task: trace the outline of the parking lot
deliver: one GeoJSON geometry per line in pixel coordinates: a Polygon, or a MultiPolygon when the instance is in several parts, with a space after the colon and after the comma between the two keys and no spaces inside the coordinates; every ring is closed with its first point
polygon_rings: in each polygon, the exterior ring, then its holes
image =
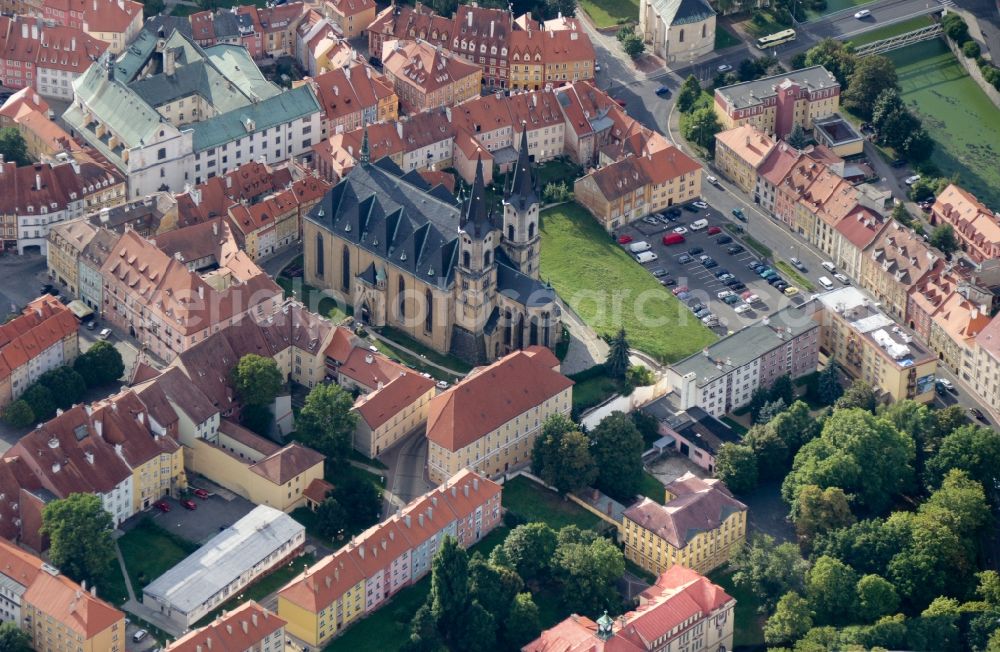
{"type": "MultiPolygon", "coordinates": [[[[137,522],[144,517],[150,517],[157,525],[180,536],[189,541],[202,545],[226,527],[231,525],[251,511],[255,506],[246,499],[227,493],[226,497],[214,493],[206,499],[191,498],[196,506],[196,510],[190,510],[183,507],[179,501],[173,498],[162,499],[170,508],[170,512],[163,512],[155,507],[133,519],[137,522]]],[[[127,529],[127,523],[123,529],[127,529]]]]}
{"type": "Polygon", "coordinates": [[[803,301],[803,292],[790,298],[771,285],[748,265],[761,259],[755,252],[741,242],[739,235],[724,227],[732,221],[723,218],[717,210],[710,207],[694,212],[687,209],[674,211],[672,215],[636,221],[616,233],[616,238],[631,237],[633,241],[620,245],[627,249],[631,243],[647,241],[658,258],[642,265],[655,275],[689,306],[703,305],[719,322],[709,326],[719,334],[734,331],[789,303],[803,301]],[[749,293],[756,295],[758,300],[748,303],[740,298],[727,305],[718,295],[725,291],[734,291],[737,296],[749,293]],[[662,239],[682,228],[685,242],[665,245],[662,239]],[[707,220],[708,227],[691,231],[691,223],[701,219],[707,220]],[[708,267],[699,259],[708,255],[717,265],[708,267]],[[725,274],[731,275],[730,286],[718,278],[725,274]],[[730,254],[729,249],[737,245],[741,250],[730,254]],[[685,294],[678,294],[684,287],[688,288],[685,294]]]}

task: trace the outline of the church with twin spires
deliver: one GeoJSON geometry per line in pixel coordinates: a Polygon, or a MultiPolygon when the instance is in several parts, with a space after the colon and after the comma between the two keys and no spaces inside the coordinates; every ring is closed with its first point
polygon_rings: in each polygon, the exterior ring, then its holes
{"type": "Polygon", "coordinates": [[[528,152],[527,129],[522,126],[519,153],[509,187],[505,184],[502,211],[494,210],[484,184],[481,160],[477,164],[475,179],[467,198],[456,198],[441,185],[432,187],[415,171],[404,174],[388,157],[371,163],[366,131],[358,164],[310,211],[303,224],[305,283],[330,291],[352,308],[356,320],[375,328],[391,327],[442,353],[451,354],[473,365],[491,362],[512,351],[536,344],[554,348],[562,336],[561,315],[554,290],[539,281],[539,202],[528,152]]]}

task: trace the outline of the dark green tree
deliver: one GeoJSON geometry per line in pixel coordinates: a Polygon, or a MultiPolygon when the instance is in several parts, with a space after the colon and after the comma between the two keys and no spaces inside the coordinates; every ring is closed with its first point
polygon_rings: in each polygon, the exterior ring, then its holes
{"type": "Polygon", "coordinates": [[[573,430],[562,435],[556,449],[556,454],[542,470],[541,477],[547,483],[553,486],[561,493],[573,493],[592,485],[598,476],[598,469],[590,450],[590,441],[586,436],[577,430],[573,430]]]}
{"type": "Polygon", "coordinates": [[[968,542],[964,541],[944,523],[940,522],[932,515],[919,515],[897,512],[889,520],[910,520],[910,541],[889,563],[886,578],[891,581],[910,610],[926,608],[933,596],[962,594],[972,588],[973,552],[968,542]]]}
{"type": "Polygon", "coordinates": [[[960,604],[952,598],[942,596],[934,599],[921,614],[919,618],[913,619],[909,622],[908,633],[910,649],[921,650],[934,650],[938,652],[953,652],[961,649],[961,638],[959,626],[960,615],[960,604]]]}
{"type": "Polygon", "coordinates": [[[536,638],[541,630],[539,611],[532,598],[531,593],[519,593],[515,598],[510,608],[504,623],[503,634],[503,640],[506,645],[505,649],[518,650],[522,647],[536,638]]]}
{"type": "Polygon", "coordinates": [[[790,375],[786,373],[776,378],[769,389],[769,398],[773,401],[781,399],[785,406],[790,406],[795,400],[795,394],[794,385],[790,375]]]}
{"type": "Polygon", "coordinates": [[[892,558],[904,549],[912,540],[912,515],[896,513],[888,519],[868,519],[847,527],[819,536],[813,546],[814,556],[827,555],[839,559],[852,567],[860,574],[878,574],[888,578],[886,570],[892,558]]]}
{"type": "Polygon", "coordinates": [[[106,572],[115,558],[114,545],[112,537],[113,523],[111,515],[105,511],[100,498],[94,494],[73,493],[66,498],[50,502],[43,508],[41,533],[50,538],[49,557],[52,563],[68,576],[78,582],[88,580],[92,584],[106,572]]]}
{"type": "Polygon", "coordinates": [[[239,417],[241,425],[257,434],[265,437],[269,436],[272,426],[274,422],[274,418],[270,410],[267,406],[255,405],[248,405],[241,408],[239,417]]]}
{"type": "Polygon", "coordinates": [[[959,427],[944,438],[937,453],[929,459],[927,465],[928,482],[933,486],[937,486],[949,470],[958,469],[966,471],[970,478],[980,483],[985,487],[995,487],[1000,475],[1000,433],[991,428],[970,424],[959,427]]]}
{"type": "Polygon", "coordinates": [[[353,530],[360,531],[380,520],[382,505],[382,491],[368,480],[357,475],[345,473],[341,475],[331,495],[345,508],[347,515],[347,527],[353,530]]]}
{"type": "Polygon", "coordinates": [[[437,629],[437,623],[432,611],[429,600],[417,610],[411,622],[410,637],[404,644],[401,652],[439,652],[443,646],[443,641],[437,629]]]}
{"type": "Polygon", "coordinates": [[[623,51],[633,60],[637,59],[645,53],[645,44],[641,36],[633,33],[625,38],[622,42],[623,51]]]}
{"type": "Polygon", "coordinates": [[[560,445],[563,437],[566,433],[577,429],[576,425],[569,417],[562,414],[552,414],[542,423],[542,432],[536,437],[533,447],[531,458],[531,470],[534,475],[541,477],[549,465],[557,463],[560,445]]]}
{"type": "Polygon", "coordinates": [[[858,508],[880,514],[890,505],[894,497],[913,487],[913,463],[915,448],[912,438],[900,432],[889,422],[861,409],[837,409],[825,423],[821,435],[804,445],[795,457],[792,470],[783,482],[782,495],[794,510],[801,486],[814,484],[824,489],[833,486],[840,487],[849,496],[854,496],[854,503],[858,508]]]}
{"type": "Polygon", "coordinates": [[[163,12],[165,8],[164,0],[144,0],[143,5],[143,18],[146,19],[159,14],[163,12]]]}
{"type": "Polygon", "coordinates": [[[534,522],[515,527],[507,536],[502,546],[505,557],[513,568],[525,581],[530,582],[543,578],[549,570],[549,562],[555,553],[557,546],[557,535],[546,523],[534,522]]]}
{"type": "Polygon", "coordinates": [[[272,403],[284,386],[284,380],[276,362],[270,358],[254,354],[247,354],[241,358],[231,372],[231,382],[242,403],[246,405],[268,405],[272,403]]]}
{"type": "Polygon", "coordinates": [[[700,82],[693,75],[689,75],[678,92],[676,100],[677,109],[683,113],[689,113],[702,95],[702,88],[700,82]]]}
{"type": "Polygon", "coordinates": [[[831,361],[827,365],[819,374],[817,385],[818,398],[824,405],[833,405],[840,398],[843,393],[843,389],[840,384],[836,363],[831,361]]]}
{"type": "Polygon", "coordinates": [[[74,363],[74,368],[84,379],[88,387],[100,386],[117,381],[123,376],[125,369],[121,355],[111,343],[105,340],[100,340],[92,345],[86,352],[78,356],[74,363]]]}
{"type": "Polygon", "coordinates": [[[557,545],[561,545],[573,543],[589,544],[595,540],[600,535],[591,529],[582,529],[578,526],[574,524],[563,526],[557,533],[557,545]]]}
{"type": "Polygon", "coordinates": [[[21,400],[28,404],[37,422],[44,422],[53,418],[56,412],[57,406],[50,390],[45,386],[35,383],[28,388],[21,396],[21,400]]]}
{"type": "Polygon", "coordinates": [[[496,624],[501,625],[506,621],[508,613],[517,594],[523,590],[524,582],[513,569],[492,565],[478,551],[471,556],[469,564],[469,593],[470,599],[478,602],[494,617],[496,624]]]}
{"type": "Polygon", "coordinates": [[[877,406],[878,400],[877,395],[871,385],[862,380],[855,380],[839,399],[835,404],[835,409],[844,410],[852,408],[859,408],[874,413],[877,406]]]}
{"type": "Polygon", "coordinates": [[[62,409],[67,409],[82,400],[86,389],[86,384],[83,377],[71,367],[65,366],[60,366],[44,373],[39,377],[37,382],[49,389],[57,406],[62,409]]]}
{"type": "Polygon", "coordinates": [[[849,85],[844,98],[845,106],[867,119],[872,117],[877,98],[886,89],[898,88],[898,78],[894,63],[887,57],[880,55],[872,55],[857,60],[853,71],[850,76],[849,85]]]}
{"type": "Polygon", "coordinates": [[[930,244],[944,253],[949,256],[959,248],[959,244],[953,228],[951,224],[944,223],[939,225],[932,230],[930,237],[930,244]]]}
{"type": "Polygon", "coordinates": [[[768,389],[759,385],[751,394],[750,400],[748,406],[752,422],[757,424],[760,411],[768,401],[770,397],[768,389]]]}
{"type": "Polygon", "coordinates": [[[560,14],[565,17],[571,17],[575,16],[576,4],[573,0],[545,0],[540,4],[544,9],[544,19],[554,19],[560,14]]]}
{"type": "Polygon", "coordinates": [[[776,544],[773,538],[767,535],[756,535],[733,558],[731,566],[734,571],[733,581],[737,587],[751,592],[759,600],[761,613],[772,613],[780,597],[791,591],[802,593],[805,587],[805,576],[809,568],[808,562],[802,558],[797,546],[792,543],[776,544]]]}
{"type": "Polygon", "coordinates": [[[849,89],[848,81],[854,71],[856,60],[848,45],[843,42],[830,39],[825,39],[809,50],[806,54],[805,65],[809,66],[822,65],[837,79],[843,89],[849,89]]]}
{"type": "Polygon", "coordinates": [[[19,167],[31,165],[32,161],[28,154],[27,145],[24,139],[16,127],[5,127],[0,130],[0,154],[5,162],[13,162],[19,167]]]}
{"type": "Polygon", "coordinates": [[[808,138],[801,124],[795,123],[786,140],[790,146],[800,150],[805,148],[808,144],[808,138]]]}
{"type": "Polygon", "coordinates": [[[32,652],[31,640],[28,634],[19,628],[18,624],[12,621],[0,622],[0,651],[5,652],[32,652]]]}
{"type": "Polygon", "coordinates": [[[295,422],[297,437],[332,460],[342,460],[350,453],[353,435],[357,420],[357,414],[352,411],[353,397],[345,389],[334,383],[319,383],[311,389],[295,422]]]}
{"type": "Polygon", "coordinates": [[[851,511],[848,498],[840,487],[830,487],[824,490],[815,485],[805,485],[800,488],[791,517],[795,525],[799,540],[808,550],[818,535],[852,525],[856,521],[851,511]]]}
{"type": "Polygon", "coordinates": [[[348,525],[348,516],[347,512],[338,500],[333,497],[328,497],[316,508],[316,525],[317,529],[322,536],[332,540],[336,540],[345,535],[348,525]]]}
{"type": "Polygon", "coordinates": [[[901,148],[903,153],[907,159],[915,163],[919,163],[928,160],[935,149],[936,143],[924,127],[921,126],[913,130],[909,134],[902,144],[901,148]]]}
{"type": "Polygon", "coordinates": [[[971,479],[966,471],[951,468],[945,476],[940,487],[933,492],[926,502],[919,506],[919,513],[930,517],[945,524],[966,542],[978,541],[986,527],[992,524],[993,518],[983,485],[971,479]]]}
{"type": "Polygon", "coordinates": [[[621,328],[618,333],[610,342],[610,348],[607,360],[605,364],[608,373],[611,377],[618,378],[624,378],[626,371],[630,365],[629,356],[630,346],[624,328],[621,328]]]}
{"type": "Polygon", "coordinates": [[[610,541],[604,538],[598,538],[589,544],[569,543],[558,547],[552,561],[553,572],[561,587],[564,602],[585,613],[598,613],[605,609],[617,611],[621,604],[621,600],[615,588],[616,581],[621,578],[625,571],[624,558],[620,549],[610,541]]]}
{"type": "Polygon", "coordinates": [[[453,635],[445,638],[451,640],[450,649],[454,652],[477,652],[494,648],[496,639],[496,623],[493,616],[478,602],[473,601],[464,608],[460,618],[454,625],[455,629],[453,635]]]}
{"type": "Polygon", "coordinates": [[[868,574],[859,579],[856,587],[858,599],[858,605],[857,618],[864,622],[878,621],[881,617],[891,615],[896,613],[899,606],[899,597],[893,585],[881,576],[873,574],[868,574]]]}
{"type": "Polygon", "coordinates": [[[810,414],[810,409],[805,402],[798,400],[793,403],[786,409],[774,418],[767,424],[785,443],[790,453],[795,453],[804,444],[812,440],[819,434],[821,423],[810,414]]]}
{"type": "Polygon", "coordinates": [[[30,405],[24,399],[19,399],[7,405],[3,412],[3,421],[12,428],[20,429],[32,425],[35,421],[35,415],[30,405]]]}
{"type": "Polygon", "coordinates": [[[696,144],[707,150],[711,155],[714,151],[715,135],[722,129],[718,117],[713,108],[705,107],[694,110],[690,115],[690,118],[685,122],[682,128],[682,134],[687,140],[696,144]]]}
{"type": "Polygon", "coordinates": [[[762,424],[768,423],[786,409],[786,404],[783,399],[778,398],[773,400],[769,400],[760,410],[757,417],[757,423],[762,424]]]}
{"type": "Polygon", "coordinates": [[[787,443],[778,435],[777,431],[769,425],[755,425],[744,435],[742,443],[753,450],[758,477],[762,481],[768,481],[783,478],[787,473],[791,463],[791,454],[787,443]]]}
{"type": "Polygon", "coordinates": [[[446,535],[432,562],[432,575],[430,592],[428,599],[432,614],[437,624],[438,630],[449,644],[453,642],[454,635],[460,631],[461,619],[465,615],[468,602],[468,555],[453,536],[446,535]]]}
{"type": "Polygon", "coordinates": [[[590,434],[590,451],[597,466],[598,473],[596,485],[601,491],[626,504],[630,504],[639,490],[643,475],[642,455],[643,451],[643,439],[630,417],[622,412],[615,412],[602,420],[590,434]]]}
{"type": "Polygon", "coordinates": [[[756,488],[758,481],[758,468],[756,456],[752,448],[746,445],[727,442],[722,445],[716,457],[715,475],[733,492],[741,494],[751,491],[756,488]]]}
{"type": "Polygon", "coordinates": [[[858,579],[854,570],[839,560],[821,555],[814,563],[806,578],[806,596],[816,614],[817,622],[827,624],[842,625],[848,623],[856,611],[856,587],[858,579]]]}
{"type": "Polygon", "coordinates": [[[949,12],[941,20],[942,27],[946,35],[960,45],[964,44],[969,39],[968,26],[962,16],[953,12],[949,12]]]}
{"type": "Polygon", "coordinates": [[[778,602],[774,613],[767,621],[764,628],[765,642],[770,646],[793,643],[806,634],[813,626],[813,611],[808,601],[794,591],[790,591],[782,596],[778,602]]]}

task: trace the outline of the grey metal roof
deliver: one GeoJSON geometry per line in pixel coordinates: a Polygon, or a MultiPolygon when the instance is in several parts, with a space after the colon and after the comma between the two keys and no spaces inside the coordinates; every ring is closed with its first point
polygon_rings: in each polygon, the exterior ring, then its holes
{"type": "Polygon", "coordinates": [[[668,26],[700,22],[709,18],[716,13],[705,0],[652,0],[651,4],[654,12],[668,26]]]}
{"type": "Polygon", "coordinates": [[[713,343],[704,350],[674,364],[671,369],[681,377],[689,373],[696,374],[698,386],[703,386],[719,377],[723,376],[776,348],[785,344],[789,339],[820,326],[811,317],[811,311],[804,306],[789,306],[775,313],[765,320],[760,320],[713,343]]]}
{"type": "Polygon", "coordinates": [[[304,527],[285,513],[268,506],[259,506],[148,585],[142,592],[164,603],[168,602],[178,611],[189,614],[237,579],[304,531],[304,527]]]}
{"type": "Polygon", "coordinates": [[[812,90],[817,90],[831,88],[839,85],[835,77],[822,66],[815,66],[756,80],[736,84],[716,89],[716,93],[734,108],[739,109],[758,105],[763,99],[776,95],[776,89],[783,82],[787,80],[812,90]]]}

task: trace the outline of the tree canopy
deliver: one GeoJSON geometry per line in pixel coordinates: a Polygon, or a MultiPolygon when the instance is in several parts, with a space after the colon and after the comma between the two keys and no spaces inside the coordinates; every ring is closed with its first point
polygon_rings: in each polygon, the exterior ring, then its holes
{"type": "Polygon", "coordinates": [[[605,365],[608,375],[617,378],[624,378],[626,372],[630,364],[629,359],[630,346],[624,328],[621,328],[615,337],[611,340],[609,353],[605,365]]]}
{"type": "Polygon", "coordinates": [[[124,373],[124,363],[121,355],[113,344],[105,340],[100,340],[92,345],[87,351],[77,357],[74,363],[73,367],[84,379],[88,387],[94,387],[114,382],[120,379],[124,373]]]}
{"type": "Polygon", "coordinates": [[[857,60],[851,73],[848,87],[844,99],[845,106],[867,119],[871,119],[875,105],[876,100],[885,89],[893,89],[898,88],[898,78],[895,65],[888,57],[881,55],[872,55],[857,60]]]}
{"type": "Polygon", "coordinates": [[[68,576],[78,582],[88,579],[92,583],[106,572],[115,557],[112,533],[114,523],[111,514],[105,511],[100,498],[93,494],[74,493],[63,499],[52,501],[45,506],[42,513],[42,533],[50,538],[49,557],[53,564],[68,576]]]}
{"type": "Polygon", "coordinates": [[[19,399],[9,404],[4,408],[2,417],[3,421],[13,428],[18,429],[27,427],[35,422],[35,417],[34,412],[29,404],[24,399],[19,399]]]}
{"type": "Polygon", "coordinates": [[[31,165],[32,161],[28,153],[27,145],[22,135],[16,127],[5,127],[0,130],[0,154],[5,162],[9,162],[15,163],[17,167],[31,165]]]}
{"type": "Polygon", "coordinates": [[[590,450],[590,440],[578,430],[575,424],[563,415],[553,415],[546,420],[533,446],[532,459],[532,471],[548,484],[554,486],[562,493],[578,491],[583,488],[592,485],[598,476],[598,470],[590,450]]]}
{"type": "Polygon", "coordinates": [[[335,383],[319,383],[311,389],[295,422],[296,434],[303,442],[319,451],[332,460],[342,460],[349,454],[352,446],[352,440],[358,417],[352,410],[354,400],[350,393],[335,383]]]}
{"type": "Polygon", "coordinates": [[[597,487],[603,492],[624,503],[631,503],[641,486],[643,471],[642,457],[643,449],[643,439],[630,416],[622,412],[614,412],[599,423],[590,434],[590,451],[597,467],[597,487]]]}
{"type": "Polygon", "coordinates": [[[757,487],[758,477],[757,459],[752,448],[747,445],[728,442],[722,445],[716,456],[716,476],[726,484],[727,488],[736,493],[744,493],[752,490],[757,487]]]}
{"type": "Polygon", "coordinates": [[[271,358],[253,354],[245,354],[231,371],[231,378],[233,386],[243,404],[264,406],[272,403],[284,386],[284,380],[276,362],[271,358]]]}

